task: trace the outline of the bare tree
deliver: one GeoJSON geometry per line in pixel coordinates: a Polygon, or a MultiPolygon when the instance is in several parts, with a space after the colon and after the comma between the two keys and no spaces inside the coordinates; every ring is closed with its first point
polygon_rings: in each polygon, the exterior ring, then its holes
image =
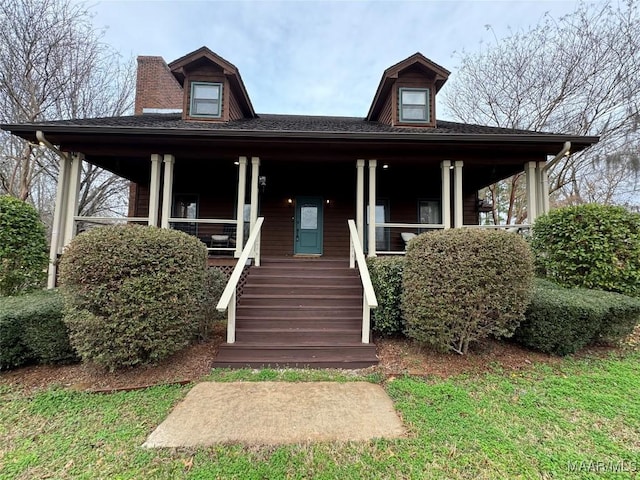
{"type": "MultiPolygon", "coordinates": [[[[551,191],[574,189],[584,184],[582,178],[590,177],[610,163],[619,163],[632,167],[626,171],[638,171],[640,167],[640,42],[640,19],[637,0],[629,0],[622,3],[581,3],[575,12],[556,19],[547,14],[539,24],[527,31],[514,33],[507,38],[496,39],[477,53],[461,52],[461,67],[443,91],[446,106],[454,116],[463,121],[511,128],[585,135],[600,135],[600,143],[583,153],[576,154],[557,164],[552,173],[551,191]]],[[[518,194],[508,196],[513,204],[518,194]]]]}
{"type": "MultiPolygon", "coordinates": [[[[92,25],[90,12],[84,4],[65,0],[0,0],[0,121],[8,123],[17,122],[34,122],[58,119],[121,115],[132,108],[134,84],[134,61],[124,62],[116,52],[101,41],[103,33],[92,25]]],[[[58,161],[50,152],[2,132],[0,139],[0,191],[34,203],[46,217],[51,201],[58,169],[58,161]]],[[[83,171],[80,210],[82,214],[99,214],[117,207],[122,201],[126,182],[91,165],[84,164],[83,171]]]]}

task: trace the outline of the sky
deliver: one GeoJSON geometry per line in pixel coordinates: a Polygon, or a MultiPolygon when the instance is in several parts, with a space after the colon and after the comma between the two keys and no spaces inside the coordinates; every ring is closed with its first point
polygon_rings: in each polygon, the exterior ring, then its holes
{"type": "MultiPolygon", "coordinates": [[[[366,116],[382,74],[386,68],[419,51],[428,58],[451,71],[453,79],[461,51],[473,52],[514,31],[525,30],[539,23],[546,13],[556,18],[573,11],[578,3],[574,0],[534,1],[516,0],[434,1],[249,1],[164,1],[109,0],[92,3],[93,21],[96,28],[106,28],[103,39],[126,58],[142,55],[161,55],[168,63],[204,45],[238,67],[256,112],[315,115],[366,116]]],[[[440,108],[438,118],[448,118],[440,108]]]]}

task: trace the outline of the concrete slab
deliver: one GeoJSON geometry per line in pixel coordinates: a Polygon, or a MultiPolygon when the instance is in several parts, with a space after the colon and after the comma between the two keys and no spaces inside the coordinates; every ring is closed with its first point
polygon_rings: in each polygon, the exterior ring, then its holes
{"type": "Polygon", "coordinates": [[[196,385],[161,424],[150,435],[142,446],[151,448],[160,447],[187,447],[223,444],[273,445],[312,442],[351,441],[365,441],[376,438],[395,438],[404,436],[405,432],[401,421],[395,411],[391,400],[380,386],[365,382],[336,383],[332,382],[305,382],[297,383],[275,382],[242,382],[226,383],[205,382],[196,385]]]}

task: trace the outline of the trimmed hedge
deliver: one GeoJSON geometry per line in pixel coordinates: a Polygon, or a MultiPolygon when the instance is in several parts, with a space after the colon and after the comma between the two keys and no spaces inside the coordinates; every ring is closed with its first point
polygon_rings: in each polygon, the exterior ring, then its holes
{"type": "Polygon", "coordinates": [[[633,296],[640,296],[640,214],[630,212],[622,207],[591,204],[560,208],[538,218],[533,227],[532,247],[536,256],[536,267],[539,274],[565,287],[578,287],[611,291],[633,296]]]}
{"type": "Polygon", "coordinates": [[[70,328],[72,344],[84,360],[90,361],[110,370],[123,367],[157,362],[185,347],[197,336],[204,313],[206,258],[206,246],[196,238],[178,231],[133,225],[94,228],[76,237],[65,251],[60,264],[60,284],[65,300],[65,322],[70,328]]]}
{"type": "Polygon", "coordinates": [[[0,195],[0,296],[10,296],[28,292],[42,287],[44,283],[48,261],[45,227],[41,221],[35,208],[25,202],[11,196],[0,195]]]}
{"type": "Polygon", "coordinates": [[[14,368],[33,361],[44,363],[63,363],[78,360],[70,344],[68,330],[62,320],[63,303],[61,295],[56,290],[0,299],[0,369],[14,368]]]}
{"type": "Polygon", "coordinates": [[[406,324],[405,334],[440,351],[451,349],[460,353],[466,353],[469,343],[490,336],[510,337],[523,318],[531,294],[533,278],[533,259],[527,242],[517,234],[500,231],[474,229],[454,229],[418,235],[409,244],[405,260],[403,279],[402,311],[406,324]]]}
{"type": "Polygon", "coordinates": [[[374,290],[378,301],[378,308],[371,310],[371,329],[381,335],[390,336],[401,334],[404,328],[401,309],[402,285],[402,279],[404,259],[395,257],[368,258],[367,263],[374,290]]]}
{"type": "Polygon", "coordinates": [[[616,342],[629,335],[640,318],[640,299],[630,297],[615,293],[577,288],[567,289],[548,281],[538,279],[533,297],[526,313],[526,318],[515,332],[514,339],[524,345],[548,353],[563,355],[571,354],[588,345],[600,342],[616,342]]]}

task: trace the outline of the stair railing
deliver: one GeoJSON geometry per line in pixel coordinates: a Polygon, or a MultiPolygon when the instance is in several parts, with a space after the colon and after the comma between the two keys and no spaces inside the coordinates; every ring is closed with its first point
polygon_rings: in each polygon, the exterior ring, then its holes
{"type": "Polygon", "coordinates": [[[264,217],[258,217],[257,221],[245,245],[216,307],[218,311],[223,312],[227,309],[227,344],[235,343],[236,309],[236,289],[247,261],[253,253],[254,262],[255,266],[260,266],[260,238],[261,228],[264,221],[264,217]]]}
{"type": "Polygon", "coordinates": [[[354,220],[350,219],[348,223],[350,234],[350,268],[354,268],[357,263],[364,293],[363,298],[362,342],[366,344],[370,342],[370,312],[372,308],[377,308],[378,304],[369,273],[362,247],[354,220]]]}

